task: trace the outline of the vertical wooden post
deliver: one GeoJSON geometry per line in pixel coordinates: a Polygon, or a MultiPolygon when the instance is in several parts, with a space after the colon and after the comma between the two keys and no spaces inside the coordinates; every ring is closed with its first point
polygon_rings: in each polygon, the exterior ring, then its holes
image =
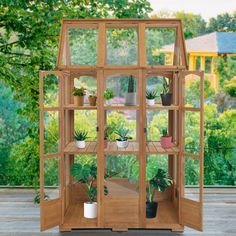
{"type": "Polygon", "coordinates": [[[100,67],[104,67],[104,66],[106,63],[106,30],[105,23],[101,23],[101,21],[98,25],[98,57],[97,66],[100,67]]]}
{"type": "Polygon", "coordinates": [[[145,67],[146,65],[146,45],[145,28],[145,23],[139,23],[138,26],[138,65],[141,67],[145,67]]]}
{"type": "Polygon", "coordinates": [[[98,166],[97,171],[98,169],[97,177],[98,193],[97,191],[98,207],[98,219],[97,224],[99,228],[103,228],[104,226],[104,174],[105,166],[104,145],[104,96],[103,98],[104,84],[105,80],[103,70],[98,70],[97,73],[97,83],[98,91],[100,91],[98,94],[98,103],[97,107],[98,107],[97,113],[98,119],[97,117],[98,126],[99,132],[98,130],[97,147],[97,164],[98,166]]]}

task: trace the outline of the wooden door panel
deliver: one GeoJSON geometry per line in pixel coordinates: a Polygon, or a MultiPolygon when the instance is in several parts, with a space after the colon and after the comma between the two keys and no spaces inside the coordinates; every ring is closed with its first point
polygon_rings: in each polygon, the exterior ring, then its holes
{"type": "Polygon", "coordinates": [[[47,201],[43,201],[40,206],[40,221],[41,231],[43,231],[59,225],[60,224],[61,216],[61,199],[55,199],[53,200],[47,201]]]}
{"type": "MultiPolygon", "coordinates": [[[[181,204],[180,208],[181,224],[192,228],[201,231],[203,230],[203,177],[204,179],[203,172],[204,148],[204,129],[203,131],[204,123],[203,117],[204,107],[204,76],[203,72],[199,71],[185,71],[180,73],[180,78],[182,81],[183,88],[182,89],[182,98],[181,105],[183,109],[182,125],[183,129],[182,137],[182,142],[183,146],[180,151],[180,155],[181,161],[180,160],[181,176],[181,195],[180,200],[181,204]],[[190,113],[194,114],[197,121],[196,123],[199,128],[199,133],[198,140],[193,140],[195,145],[191,150],[191,145],[187,148],[190,150],[186,151],[185,139],[189,136],[185,131],[186,124],[188,126],[187,120],[190,113]],[[198,188],[196,192],[198,192],[198,197],[196,198],[196,194],[192,196],[186,193],[185,188],[185,184],[187,185],[185,181],[186,174],[185,172],[186,164],[190,165],[192,161],[195,170],[197,174],[197,184],[198,188]],[[197,99],[197,93],[192,95],[196,96],[194,101],[199,101],[195,104],[190,102],[188,97],[186,91],[192,83],[196,82],[196,80],[200,81],[196,83],[199,94],[197,99]],[[200,113],[197,115],[194,113],[200,113]],[[186,162],[191,160],[191,162],[186,162]]],[[[191,89],[190,92],[191,95],[191,89]]]]}

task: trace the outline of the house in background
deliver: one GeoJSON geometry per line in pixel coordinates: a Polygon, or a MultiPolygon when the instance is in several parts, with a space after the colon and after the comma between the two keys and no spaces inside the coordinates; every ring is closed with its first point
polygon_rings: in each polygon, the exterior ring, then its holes
{"type": "MultiPolygon", "coordinates": [[[[203,70],[205,73],[205,78],[210,80],[211,86],[217,92],[219,88],[219,77],[215,70],[215,66],[214,62],[216,58],[221,56],[223,57],[232,56],[236,56],[236,33],[226,32],[214,32],[194,38],[185,40],[186,46],[186,50],[188,54],[189,70],[203,70]]],[[[173,51],[173,44],[162,46],[162,51],[166,54],[171,54],[173,51]]],[[[166,64],[174,63],[169,59],[174,57],[173,55],[166,57],[166,64]]]]}

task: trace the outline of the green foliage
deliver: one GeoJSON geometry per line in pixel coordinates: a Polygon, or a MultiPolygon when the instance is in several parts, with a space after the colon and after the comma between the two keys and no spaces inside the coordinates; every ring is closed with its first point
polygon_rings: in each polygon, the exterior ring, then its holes
{"type": "MultiPolygon", "coordinates": [[[[146,180],[148,183],[146,190],[146,193],[147,201],[152,202],[156,191],[164,192],[168,187],[172,185],[173,181],[172,180],[168,175],[168,173],[164,170],[159,168],[158,165],[153,165],[155,164],[151,162],[147,162],[146,165],[146,180]]],[[[132,167],[131,181],[132,180],[138,180],[139,167],[137,161],[132,167]]]]}
{"type": "Polygon", "coordinates": [[[163,128],[165,129],[162,129],[162,134],[164,137],[169,135],[168,134],[167,128],[163,128]]]}
{"type": "Polygon", "coordinates": [[[132,75],[129,77],[128,88],[128,93],[135,93],[135,85],[134,87],[135,83],[135,80],[133,76],[132,75]]]}
{"type": "Polygon", "coordinates": [[[164,77],[162,77],[162,83],[163,89],[162,94],[167,94],[169,91],[169,85],[166,78],[164,77]]]}
{"type": "Polygon", "coordinates": [[[150,100],[157,98],[157,91],[153,89],[154,90],[147,90],[146,93],[146,98],[150,100]]]}
{"type": "Polygon", "coordinates": [[[224,87],[224,91],[232,97],[236,97],[236,77],[232,78],[230,81],[226,81],[224,87]]]}
{"type": "Polygon", "coordinates": [[[114,98],[114,92],[112,90],[108,89],[107,88],[104,92],[104,97],[106,100],[110,100],[110,99],[114,98]]]}
{"type": "Polygon", "coordinates": [[[87,139],[88,137],[88,132],[86,131],[79,130],[75,130],[74,137],[76,141],[83,141],[87,139]]]}
{"type": "Polygon", "coordinates": [[[86,185],[85,190],[88,196],[90,202],[94,202],[97,194],[97,188],[94,184],[95,179],[96,181],[97,175],[97,168],[96,164],[93,163],[92,165],[86,164],[82,165],[79,163],[74,163],[71,167],[71,174],[76,182],[79,182],[86,185]]]}
{"type": "Polygon", "coordinates": [[[129,130],[125,128],[120,128],[116,130],[115,133],[120,137],[116,140],[123,141],[127,141],[128,139],[132,139],[132,137],[127,136],[130,131],[131,130],[129,130]]]}
{"type": "Polygon", "coordinates": [[[73,96],[85,96],[86,94],[86,89],[84,87],[78,88],[74,87],[73,92],[73,96]]]}
{"type": "Polygon", "coordinates": [[[215,32],[213,31],[222,32],[236,32],[236,10],[233,14],[225,13],[217,15],[217,17],[210,18],[209,23],[207,28],[207,32],[215,32]]]}

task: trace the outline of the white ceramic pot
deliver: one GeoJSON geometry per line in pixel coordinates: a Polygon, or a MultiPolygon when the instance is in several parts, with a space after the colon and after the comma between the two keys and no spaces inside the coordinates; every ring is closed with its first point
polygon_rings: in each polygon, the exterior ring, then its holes
{"type": "Polygon", "coordinates": [[[85,148],[85,141],[84,140],[82,141],[75,141],[75,143],[76,147],[81,149],[84,148],[85,148]]]}
{"type": "Polygon", "coordinates": [[[116,140],[117,147],[120,148],[127,148],[128,146],[128,141],[129,140],[123,141],[116,140]]]}
{"type": "Polygon", "coordinates": [[[155,99],[147,99],[147,102],[148,106],[152,106],[155,105],[155,99]]]}
{"type": "Polygon", "coordinates": [[[112,100],[110,98],[109,100],[105,100],[106,105],[112,105],[112,100]]]}
{"type": "Polygon", "coordinates": [[[97,217],[97,202],[85,202],[84,205],[84,216],[85,218],[89,218],[92,219],[97,217]]]}
{"type": "Polygon", "coordinates": [[[133,106],[136,105],[136,93],[126,93],[125,98],[125,105],[129,106],[133,106]]]}

